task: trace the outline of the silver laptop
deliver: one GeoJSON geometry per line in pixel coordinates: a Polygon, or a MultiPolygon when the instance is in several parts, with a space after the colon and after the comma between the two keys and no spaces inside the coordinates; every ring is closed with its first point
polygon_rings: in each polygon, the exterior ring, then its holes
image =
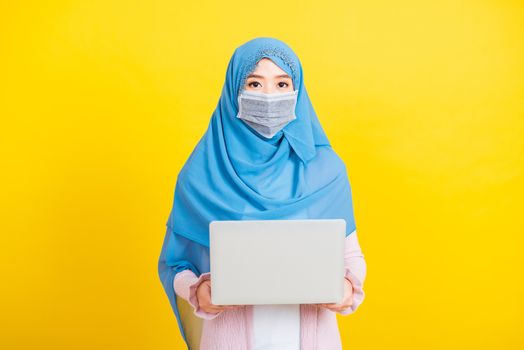
{"type": "Polygon", "coordinates": [[[211,302],[216,305],[294,304],[323,303],[338,303],[342,301],[344,290],[344,258],[346,221],[342,219],[305,219],[301,220],[264,220],[210,221],[210,238],[211,302]]]}

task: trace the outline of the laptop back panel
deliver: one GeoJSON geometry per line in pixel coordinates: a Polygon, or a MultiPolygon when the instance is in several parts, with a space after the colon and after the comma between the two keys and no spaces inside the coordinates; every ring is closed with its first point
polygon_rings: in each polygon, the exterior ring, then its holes
{"type": "Polygon", "coordinates": [[[212,303],[216,305],[294,304],[341,302],[343,297],[344,287],[344,252],[346,223],[344,219],[309,219],[307,220],[258,220],[214,221],[210,222],[210,253],[211,295],[212,303]]]}

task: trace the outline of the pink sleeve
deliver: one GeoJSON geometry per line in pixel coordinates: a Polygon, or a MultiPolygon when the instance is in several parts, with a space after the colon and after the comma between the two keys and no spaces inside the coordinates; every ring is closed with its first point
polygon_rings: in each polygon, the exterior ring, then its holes
{"type": "Polygon", "coordinates": [[[365,294],[363,288],[363,284],[366,277],[366,272],[367,268],[365,259],[359,244],[356,230],[346,237],[345,250],[345,278],[349,280],[353,286],[353,304],[346,310],[336,312],[342,315],[347,315],[353,313],[359,306],[363,302],[365,294]]]}
{"type": "Polygon", "coordinates": [[[186,269],[176,274],[174,280],[174,287],[175,293],[190,303],[189,304],[193,307],[193,313],[197,316],[201,318],[208,319],[213,319],[220,315],[224,310],[220,311],[217,313],[209,313],[202,310],[199,306],[198,299],[196,293],[197,288],[203,281],[210,280],[210,272],[204,273],[197,277],[192,270],[186,269]]]}

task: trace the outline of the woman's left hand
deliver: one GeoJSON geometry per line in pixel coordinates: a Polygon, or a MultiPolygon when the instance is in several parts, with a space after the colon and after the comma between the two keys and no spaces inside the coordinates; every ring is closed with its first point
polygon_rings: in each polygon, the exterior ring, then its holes
{"type": "Polygon", "coordinates": [[[330,303],[316,304],[320,307],[324,307],[328,309],[336,312],[345,310],[351,306],[353,302],[353,287],[352,283],[348,279],[344,277],[345,285],[345,291],[343,299],[341,303],[339,304],[334,303],[330,303]]]}

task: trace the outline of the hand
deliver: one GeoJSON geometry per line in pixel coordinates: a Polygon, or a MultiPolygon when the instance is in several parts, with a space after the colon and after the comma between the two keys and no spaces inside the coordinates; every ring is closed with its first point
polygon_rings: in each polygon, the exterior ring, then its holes
{"type": "Polygon", "coordinates": [[[345,277],[344,276],[345,286],[345,291],[343,299],[341,303],[339,304],[333,303],[329,303],[315,304],[320,307],[324,307],[328,309],[336,312],[339,311],[343,311],[350,307],[353,303],[353,286],[349,279],[345,277]]]}
{"type": "Polygon", "coordinates": [[[211,303],[211,280],[204,280],[198,287],[196,292],[199,306],[202,310],[206,312],[215,314],[226,309],[232,309],[243,306],[241,305],[215,305],[211,303]]]}

